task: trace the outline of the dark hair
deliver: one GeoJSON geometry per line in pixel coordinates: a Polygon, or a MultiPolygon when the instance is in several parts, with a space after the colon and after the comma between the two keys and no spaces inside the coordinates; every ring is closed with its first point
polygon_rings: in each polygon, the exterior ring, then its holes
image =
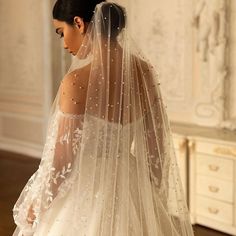
{"type": "Polygon", "coordinates": [[[116,39],[117,36],[124,27],[125,27],[126,23],[126,18],[125,9],[119,5],[114,3],[107,3],[103,5],[102,4],[101,11],[102,12],[101,17],[103,19],[110,19],[110,22],[104,20],[104,23],[102,29],[102,35],[103,33],[106,37],[107,36],[109,32],[110,34],[111,39],[116,39]]]}
{"type": "MultiPolygon", "coordinates": [[[[53,18],[58,20],[63,21],[70,25],[74,25],[74,17],[77,16],[81,17],[86,22],[90,22],[92,19],[96,5],[102,2],[105,2],[105,0],[57,0],[53,8],[53,18]]],[[[121,30],[125,27],[126,21],[125,12],[124,8],[114,3],[107,3],[103,5],[101,9],[102,13],[101,18],[105,19],[109,17],[111,21],[109,25],[104,21],[102,32],[106,37],[109,31],[111,39],[115,39],[121,30]]]]}

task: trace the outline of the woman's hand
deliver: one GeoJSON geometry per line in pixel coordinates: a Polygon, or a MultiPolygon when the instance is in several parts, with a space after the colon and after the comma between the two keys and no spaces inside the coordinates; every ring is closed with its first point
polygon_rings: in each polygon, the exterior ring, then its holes
{"type": "Polygon", "coordinates": [[[31,224],[33,224],[34,221],[36,217],[35,217],[33,208],[33,204],[32,204],[29,209],[27,217],[27,222],[31,224]]]}

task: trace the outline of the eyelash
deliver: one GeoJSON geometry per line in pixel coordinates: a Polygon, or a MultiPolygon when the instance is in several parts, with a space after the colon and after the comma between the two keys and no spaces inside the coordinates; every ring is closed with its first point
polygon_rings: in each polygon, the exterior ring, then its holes
{"type": "Polygon", "coordinates": [[[64,37],[64,34],[62,32],[60,35],[60,38],[64,37]]]}

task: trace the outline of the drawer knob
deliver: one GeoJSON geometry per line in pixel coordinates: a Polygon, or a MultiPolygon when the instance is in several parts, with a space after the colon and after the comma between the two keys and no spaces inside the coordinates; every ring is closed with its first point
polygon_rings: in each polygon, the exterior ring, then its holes
{"type": "Polygon", "coordinates": [[[230,155],[236,157],[236,148],[232,148],[231,150],[231,148],[221,147],[216,147],[214,150],[215,153],[222,155],[230,155]]]}
{"type": "Polygon", "coordinates": [[[210,165],[208,166],[211,171],[218,171],[219,170],[219,166],[214,165],[210,165]]]}
{"type": "Polygon", "coordinates": [[[218,192],[219,190],[219,188],[214,186],[208,186],[209,190],[212,192],[218,192]]]}
{"type": "Polygon", "coordinates": [[[212,214],[216,214],[220,211],[216,208],[208,207],[208,211],[212,214]]]}

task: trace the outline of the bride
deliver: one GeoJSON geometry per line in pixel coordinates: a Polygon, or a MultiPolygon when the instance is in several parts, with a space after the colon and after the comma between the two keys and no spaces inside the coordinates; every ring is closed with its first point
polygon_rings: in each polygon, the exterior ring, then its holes
{"type": "Polygon", "coordinates": [[[46,139],[39,168],[31,177],[26,184],[13,208],[13,217],[17,226],[14,232],[14,236],[155,236],[192,236],[193,232],[179,174],[169,123],[164,104],[161,96],[159,78],[151,65],[136,46],[130,35],[129,17],[125,8],[117,4],[103,1],[67,0],[57,0],[53,9],[53,23],[56,31],[64,41],[64,48],[73,55],[72,63],[68,71],[62,80],[57,94],[51,108],[46,139]]]}

